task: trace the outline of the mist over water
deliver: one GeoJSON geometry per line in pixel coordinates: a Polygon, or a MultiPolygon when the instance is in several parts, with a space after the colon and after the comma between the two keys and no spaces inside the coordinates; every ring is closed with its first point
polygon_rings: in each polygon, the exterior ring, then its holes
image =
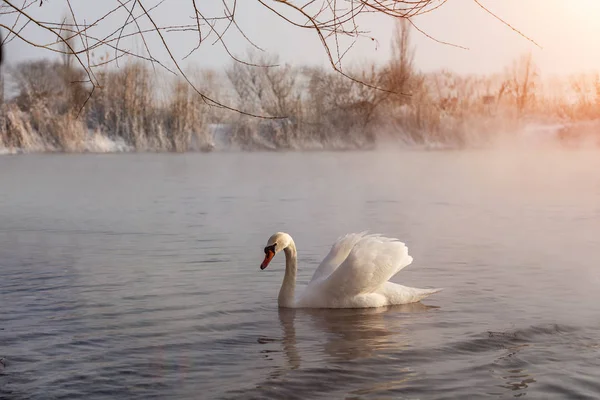
{"type": "Polygon", "coordinates": [[[433,398],[597,398],[600,394],[600,322],[599,228],[600,222],[600,158],[595,150],[496,146],[494,150],[329,152],[171,154],[31,155],[0,159],[0,399],[87,398],[91,399],[204,398],[330,399],[433,398]],[[295,238],[299,257],[299,284],[305,284],[338,235],[366,229],[405,241],[415,261],[391,280],[410,286],[446,288],[419,304],[372,310],[277,310],[277,296],[283,275],[283,257],[277,256],[267,270],[259,271],[263,247],[271,233],[285,230],[295,238]]]}

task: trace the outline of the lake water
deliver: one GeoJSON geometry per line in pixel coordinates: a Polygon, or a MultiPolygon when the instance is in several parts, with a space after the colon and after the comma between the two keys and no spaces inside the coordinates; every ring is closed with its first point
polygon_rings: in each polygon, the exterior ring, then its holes
{"type": "Polygon", "coordinates": [[[502,151],[319,153],[228,153],[169,155],[165,154],[0,156],[0,399],[371,399],[558,398],[600,398],[600,157],[596,151],[502,151]],[[283,255],[278,255],[267,270],[258,269],[268,237],[278,230],[292,234],[299,250],[299,282],[305,284],[338,235],[366,229],[399,238],[407,244],[415,262],[391,280],[410,286],[446,288],[418,304],[373,310],[278,310],[276,301],[283,274],[283,255]]]}

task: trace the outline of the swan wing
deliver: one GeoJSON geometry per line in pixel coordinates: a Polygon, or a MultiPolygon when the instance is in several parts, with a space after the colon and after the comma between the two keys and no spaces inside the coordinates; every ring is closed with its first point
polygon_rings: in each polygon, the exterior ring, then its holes
{"type": "Polygon", "coordinates": [[[338,238],[331,248],[329,252],[314,273],[310,281],[311,282],[327,277],[336,270],[348,256],[350,252],[357,242],[361,240],[367,233],[366,230],[365,232],[355,233],[350,233],[338,238]]]}
{"type": "Polygon", "coordinates": [[[360,238],[354,245],[347,256],[339,267],[335,269],[323,283],[323,290],[330,296],[338,298],[374,292],[378,289],[403,268],[411,264],[413,259],[408,253],[408,249],[405,244],[397,239],[384,237],[380,235],[368,235],[360,238]]]}

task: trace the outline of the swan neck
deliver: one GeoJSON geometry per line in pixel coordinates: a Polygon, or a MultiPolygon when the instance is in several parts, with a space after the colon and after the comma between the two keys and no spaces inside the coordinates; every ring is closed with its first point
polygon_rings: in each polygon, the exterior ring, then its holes
{"type": "Polygon", "coordinates": [[[297,253],[295,244],[292,240],[289,246],[284,249],[286,264],[285,274],[279,295],[278,302],[279,306],[289,308],[293,307],[295,303],[295,289],[297,270],[297,253]]]}

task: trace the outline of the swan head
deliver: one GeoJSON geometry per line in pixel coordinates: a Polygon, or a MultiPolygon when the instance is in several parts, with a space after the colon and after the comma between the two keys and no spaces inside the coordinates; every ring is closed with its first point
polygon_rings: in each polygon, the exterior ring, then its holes
{"type": "Polygon", "coordinates": [[[270,237],[265,248],[264,249],[265,257],[260,267],[262,271],[268,266],[270,262],[277,253],[283,250],[289,246],[292,241],[291,235],[283,232],[277,232],[270,237]]]}

